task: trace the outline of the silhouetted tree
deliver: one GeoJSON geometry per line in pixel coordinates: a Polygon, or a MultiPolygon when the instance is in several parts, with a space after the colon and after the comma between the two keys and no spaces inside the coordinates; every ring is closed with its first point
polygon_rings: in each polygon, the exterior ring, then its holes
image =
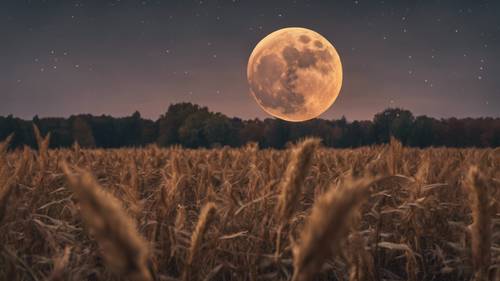
{"type": "Polygon", "coordinates": [[[180,143],[179,138],[179,130],[185,121],[190,115],[199,111],[209,111],[205,108],[201,108],[197,105],[193,105],[192,103],[179,103],[170,105],[166,113],[159,118],[158,123],[158,134],[159,132],[158,141],[159,146],[166,146],[180,143]]]}
{"type": "Polygon", "coordinates": [[[91,128],[83,117],[78,116],[73,120],[72,127],[73,137],[74,141],[78,143],[81,147],[93,147],[95,146],[95,142],[92,130],[91,128]]]}
{"type": "Polygon", "coordinates": [[[393,136],[398,139],[404,144],[407,144],[411,131],[414,119],[413,114],[409,111],[397,108],[390,108],[375,115],[373,122],[375,136],[377,143],[387,143],[392,135],[393,136]]]}
{"type": "Polygon", "coordinates": [[[5,139],[9,134],[15,133],[10,148],[18,148],[24,145],[35,147],[35,138],[33,133],[32,124],[36,124],[44,135],[51,131],[51,147],[69,147],[74,141],[78,141],[82,147],[95,147],[110,148],[143,146],[155,142],[162,146],[178,144],[193,148],[202,147],[239,146],[249,142],[258,142],[261,147],[284,148],[290,142],[294,142],[307,136],[320,137],[326,147],[354,147],[388,142],[391,135],[397,138],[407,145],[418,147],[439,146],[462,147],[493,147],[500,146],[500,118],[458,118],[438,119],[425,116],[414,117],[410,111],[397,108],[390,108],[375,115],[373,121],[356,121],[350,122],[345,118],[334,120],[315,119],[304,122],[297,123],[268,118],[262,121],[257,119],[249,120],[242,120],[238,118],[230,118],[220,113],[209,112],[208,108],[189,103],[171,104],[166,113],[156,121],[143,119],[138,111],[127,117],[117,118],[106,116],[79,115],[68,118],[41,118],[36,116],[31,120],[23,120],[10,115],[6,117],[0,117],[0,140],[5,139]]]}
{"type": "Polygon", "coordinates": [[[264,119],[264,129],[263,136],[264,136],[263,140],[260,144],[261,147],[282,148],[284,148],[289,139],[289,124],[285,121],[278,119],[264,119]]]}
{"type": "Polygon", "coordinates": [[[436,134],[435,130],[438,129],[437,122],[435,119],[424,116],[420,116],[415,119],[412,129],[410,138],[408,144],[414,146],[421,147],[425,147],[430,146],[435,142],[436,134]]]}
{"type": "Polygon", "coordinates": [[[237,143],[236,137],[237,133],[230,119],[225,116],[221,114],[214,114],[206,119],[204,123],[203,133],[206,143],[211,146],[213,145],[217,146],[226,145],[235,146],[237,143]]]}

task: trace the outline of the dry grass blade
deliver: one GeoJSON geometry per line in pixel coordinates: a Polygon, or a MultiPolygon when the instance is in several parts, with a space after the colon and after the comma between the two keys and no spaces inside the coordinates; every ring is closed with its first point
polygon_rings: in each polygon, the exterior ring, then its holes
{"type": "Polygon", "coordinates": [[[469,189],[470,205],[472,212],[473,223],[470,225],[473,268],[475,272],[473,280],[478,281],[488,280],[488,272],[491,260],[491,249],[490,251],[492,236],[491,212],[492,212],[491,204],[487,189],[487,182],[485,178],[480,172],[477,167],[474,166],[469,169],[467,176],[467,186],[469,189]]]}
{"type": "Polygon", "coordinates": [[[367,179],[345,182],[344,187],[333,187],[318,199],[314,205],[306,226],[301,235],[301,241],[299,246],[295,247],[293,252],[294,262],[294,270],[292,281],[302,281],[313,280],[314,276],[319,272],[324,262],[332,253],[339,251],[339,243],[345,238],[351,223],[351,220],[357,208],[369,195],[369,187],[373,181],[367,179]]]}
{"type": "Polygon", "coordinates": [[[72,173],[65,163],[63,169],[69,181],[71,188],[75,194],[79,202],[82,216],[93,236],[99,244],[101,248],[101,253],[109,268],[116,273],[127,277],[132,280],[144,281],[153,279],[148,266],[149,258],[149,249],[148,245],[139,234],[136,229],[134,221],[127,216],[120,203],[115,197],[104,190],[89,173],[81,169],[75,168],[77,173],[72,173]]]}
{"type": "Polygon", "coordinates": [[[182,276],[182,280],[185,281],[193,280],[194,273],[193,272],[193,264],[199,253],[203,239],[205,233],[216,212],[216,208],[215,204],[211,203],[207,203],[203,208],[200,213],[196,227],[192,234],[191,239],[191,243],[185,267],[182,276]]]}
{"type": "Polygon", "coordinates": [[[286,169],[282,183],[277,207],[277,211],[281,224],[286,224],[293,214],[300,199],[302,189],[301,189],[311,165],[314,150],[319,146],[320,140],[311,138],[303,141],[294,148],[292,152],[291,159],[286,169]]]}

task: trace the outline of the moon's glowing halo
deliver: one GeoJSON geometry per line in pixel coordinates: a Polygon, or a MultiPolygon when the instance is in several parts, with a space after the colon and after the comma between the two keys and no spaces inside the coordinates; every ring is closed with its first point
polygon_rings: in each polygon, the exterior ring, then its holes
{"type": "Polygon", "coordinates": [[[318,33],[308,29],[295,27],[281,29],[270,34],[264,38],[257,44],[249,58],[247,69],[247,76],[252,95],[263,110],[271,115],[284,120],[296,122],[305,121],[317,117],[328,109],[334,102],[339,94],[342,83],[342,67],[338,53],[330,42],[318,33]]]}

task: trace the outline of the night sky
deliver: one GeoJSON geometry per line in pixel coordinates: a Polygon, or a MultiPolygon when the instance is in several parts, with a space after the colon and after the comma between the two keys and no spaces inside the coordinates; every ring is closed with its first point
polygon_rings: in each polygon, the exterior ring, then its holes
{"type": "Polygon", "coordinates": [[[418,115],[424,114],[436,117],[459,117],[500,116],[500,1],[456,1],[381,1],[369,0],[347,1],[259,1],[253,0],[207,1],[138,1],[2,0],[0,6],[0,115],[12,114],[24,118],[58,116],[84,113],[126,116],[139,109],[143,117],[157,119],[173,102],[190,101],[231,116],[244,118],[267,117],[249,94],[246,72],[248,58],[255,45],[266,35],[280,28],[294,26],[309,28],[322,34],[336,47],[342,61],[344,74],[343,85],[338,100],[321,118],[371,119],[374,114],[388,107],[403,107],[418,115]]]}

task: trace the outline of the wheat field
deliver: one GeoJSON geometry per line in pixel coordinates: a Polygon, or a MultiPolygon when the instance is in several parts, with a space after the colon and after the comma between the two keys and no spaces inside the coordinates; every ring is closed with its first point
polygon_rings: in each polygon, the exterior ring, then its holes
{"type": "Polygon", "coordinates": [[[356,149],[339,149],[323,148],[318,139],[307,139],[284,150],[259,149],[255,143],[241,148],[197,149],[147,147],[134,149],[83,149],[76,145],[70,149],[48,149],[50,136],[42,137],[35,127],[39,149],[7,151],[8,139],[0,144],[0,280],[333,280],[500,280],[500,149],[406,148],[393,139],[390,144],[356,149]]]}

